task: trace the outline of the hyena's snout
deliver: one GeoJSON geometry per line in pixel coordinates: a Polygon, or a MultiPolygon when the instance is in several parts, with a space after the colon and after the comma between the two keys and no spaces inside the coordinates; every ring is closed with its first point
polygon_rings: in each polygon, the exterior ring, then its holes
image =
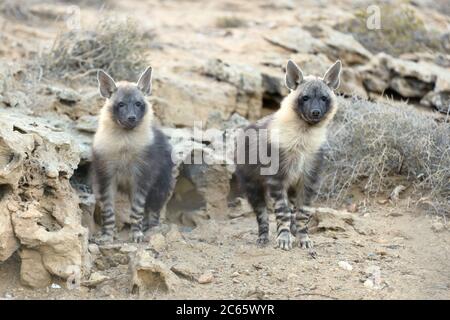
{"type": "Polygon", "coordinates": [[[137,116],[134,114],[130,114],[132,115],[128,115],[127,120],[128,123],[132,126],[134,126],[137,122],[137,116]]]}
{"type": "Polygon", "coordinates": [[[317,108],[311,111],[311,118],[315,120],[319,120],[321,119],[323,114],[322,110],[321,110],[317,108]]]}
{"type": "MultiPolygon", "coordinates": [[[[317,123],[323,119],[330,108],[329,103],[329,98],[325,96],[314,98],[304,101],[303,100],[303,105],[300,105],[300,112],[302,112],[304,117],[308,121],[313,123],[317,123]]],[[[305,99],[305,97],[302,98],[305,99]]]]}

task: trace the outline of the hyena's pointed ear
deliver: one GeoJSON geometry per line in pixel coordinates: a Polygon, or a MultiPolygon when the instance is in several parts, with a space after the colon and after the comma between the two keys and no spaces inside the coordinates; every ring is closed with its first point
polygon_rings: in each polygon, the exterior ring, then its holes
{"type": "Polygon", "coordinates": [[[98,81],[99,85],[99,89],[101,96],[106,98],[110,98],[113,93],[117,90],[117,87],[114,81],[111,76],[110,76],[105,72],[103,70],[99,70],[97,76],[98,81]]]}
{"type": "Polygon", "coordinates": [[[297,65],[296,63],[291,60],[289,60],[286,67],[286,71],[285,82],[287,87],[291,90],[295,90],[298,86],[303,80],[303,74],[301,70],[297,65]]]}
{"type": "Polygon", "coordinates": [[[152,78],[152,67],[150,66],[146,68],[146,69],[142,74],[139,79],[137,83],[138,88],[146,95],[150,95],[151,94],[152,86],[151,82],[152,78]]]}
{"type": "Polygon", "coordinates": [[[337,60],[326,72],[323,78],[323,81],[333,90],[337,89],[339,87],[340,79],[340,73],[342,68],[342,64],[340,60],[337,60]]]}

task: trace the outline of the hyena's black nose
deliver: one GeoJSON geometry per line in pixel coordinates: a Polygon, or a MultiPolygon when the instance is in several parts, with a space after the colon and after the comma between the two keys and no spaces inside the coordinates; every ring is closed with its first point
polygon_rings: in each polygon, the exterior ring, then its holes
{"type": "Polygon", "coordinates": [[[313,118],[320,118],[320,117],[322,113],[319,109],[313,109],[311,113],[313,118]]]}
{"type": "Polygon", "coordinates": [[[129,122],[133,123],[134,122],[136,121],[136,116],[128,116],[128,118],[127,118],[129,122]]]}

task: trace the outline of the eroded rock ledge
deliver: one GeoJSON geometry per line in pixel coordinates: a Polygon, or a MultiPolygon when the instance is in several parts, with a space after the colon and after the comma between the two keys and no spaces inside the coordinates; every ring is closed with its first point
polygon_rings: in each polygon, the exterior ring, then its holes
{"type": "Polygon", "coordinates": [[[8,111],[0,111],[0,261],[5,261],[18,249],[22,258],[21,275],[23,283],[35,287],[42,287],[49,284],[53,275],[65,279],[79,279],[90,270],[90,261],[87,249],[88,231],[82,226],[78,197],[69,180],[81,159],[76,145],[69,135],[47,124],[38,118],[30,117],[8,111]]]}

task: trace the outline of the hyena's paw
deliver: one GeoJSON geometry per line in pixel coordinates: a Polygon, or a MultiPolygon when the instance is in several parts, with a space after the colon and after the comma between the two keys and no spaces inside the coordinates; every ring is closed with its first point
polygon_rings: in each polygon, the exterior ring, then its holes
{"type": "Polygon", "coordinates": [[[143,242],[144,238],[144,233],[140,230],[132,230],[130,234],[130,241],[136,243],[138,243],[143,242]]]}
{"type": "Polygon", "coordinates": [[[95,243],[99,245],[102,245],[112,243],[114,239],[113,235],[105,233],[101,233],[101,234],[94,236],[93,241],[95,243]]]}
{"type": "Polygon", "coordinates": [[[269,242],[269,235],[267,233],[259,235],[258,239],[257,240],[257,245],[261,247],[267,246],[267,245],[269,242]]]}
{"type": "Polygon", "coordinates": [[[297,236],[298,240],[298,244],[300,248],[307,249],[312,249],[313,247],[313,243],[311,239],[309,238],[308,234],[302,233],[298,233],[297,236]]]}
{"type": "Polygon", "coordinates": [[[291,239],[290,232],[286,230],[286,231],[281,232],[277,238],[277,246],[282,249],[285,250],[291,250],[292,248],[292,243],[291,239]]]}

